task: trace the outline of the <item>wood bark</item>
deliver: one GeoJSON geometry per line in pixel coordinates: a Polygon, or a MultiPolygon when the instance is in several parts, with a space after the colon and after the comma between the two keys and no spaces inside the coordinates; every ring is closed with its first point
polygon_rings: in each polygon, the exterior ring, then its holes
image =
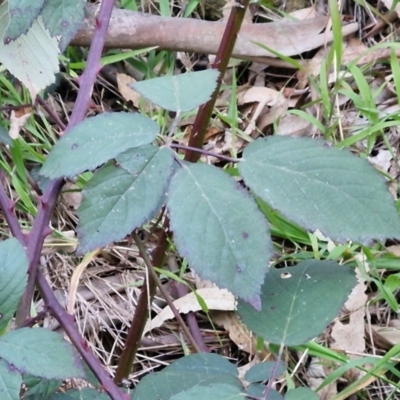
{"type": "MultiPolygon", "coordinates": [[[[187,18],[170,18],[114,8],[105,44],[106,48],[136,49],[155,46],[163,50],[179,51],[208,54],[216,54],[225,28],[225,22],[213,22],[187,18]]],[[[243,25],[233,52],[233,57],[241,59],[254,59],[261,62],[276,57],[256,43],[260,43],[286,56],[293,56],[312,50],[330,42],[332,38],[332,31],[325,32],[328,17],[319,17],[300,21],[282,21],[269,23],[251,24],[243,25]]],[[[95,29],[95,23],[96,5],[87,4],[87,18],[71,43],[72,45],[89,46],[92,40],[95,29]]],[[[358,30],[357,23],[353,23],[342,27],[344,37],[358,30]]]]}

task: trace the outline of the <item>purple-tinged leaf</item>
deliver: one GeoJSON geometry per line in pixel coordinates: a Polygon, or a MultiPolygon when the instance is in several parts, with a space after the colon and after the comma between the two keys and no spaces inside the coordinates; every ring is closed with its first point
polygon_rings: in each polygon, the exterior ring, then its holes
{"type": "Polygon", "coordinates": [[[97,171],[83,190],[83,200],[78,212],[79,219],[78,232],[79,244],[78,252],[83,253],[121,239],[138,227],[149,220],[160,208],[164,200],[167,187],[173,170],[174,158],[172,151],[168,147],[154,148],[152,155],[148,151],[148,146],[144,146],[144,149],[138,148],[125,153],[120,158],[123,166],[130,167],[130,172],[123,168],[110,164],[97,171]],[[134,164],[133,162],[143,149],[144,156],[139,163],[134,164]],[[128,163],[129,158],[132,158],[132,164],[128,163]]]}
{"type": "Polygon", "coordinates": [[[168,193],[167,205],[170,213],[171,227],[174,232],[176,243],[180,254],[188,259],[190,266],[204,279],[208,279],[225,288],[257,308],[260,306],[259,298],[261,286],[264,280],[264,276],[268,270],[271,251],[271,242],[267,222],[253,198],[232,178],[224,172],[210,165],[198,164],[185,165],[173,176],[168,193]]]}
{"type": "Polygon", "coordinates": [[[151,143],[157,136],[159,129],[157,124],[149,118],[138,114],[121,112],[105,113],[94,117],[88,118],[76,126],[61,138],[52,149],[41,169],[40,174],[51,178],[56,178],[64,176],[73,177],[86,170],[92,170],[129,149],[151,143]]]}

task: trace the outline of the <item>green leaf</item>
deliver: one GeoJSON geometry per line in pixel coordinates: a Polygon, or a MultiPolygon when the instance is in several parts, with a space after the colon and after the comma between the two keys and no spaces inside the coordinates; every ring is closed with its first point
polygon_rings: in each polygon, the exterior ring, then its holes
{"type": "MultiPolygon", "coordinates": [[[[161,149],[154,145],[145,145],[137,148],[130,149],[119,155],[116,159],[119,165],[130,173],[133,174],[137,174],[141,171],[148,165],[149,161],[153,159],[161,149]]],[[[165,146],[160,148],[165,150],[166,150],[165,146]]],[[[168,154],[174,154],[169,151],[168,154]]]]}
{"type": "Polygon", "coordinates": [[[85,378],[85,375],[82,361],[71,344],[67,342],[57,333],[40,328],[22,328],[7,333],[0,337],[0,357],[15,367],[21,372],[49,379],[85,378]]]}
{"type": "MultiPolygon", "coordinates": [[[[51,400],[73,400],[76,398],[71,396],[67,393],[55,393],[48,399],[51,400]]],[[[40,400],[38,399],[33,399],[36,400],[40,400]]]]}
{"type": "Polygon", "coordinates": [[[60,51],[64,51],[79,29],[85,17],[84,10],[84,2],[81,0],[46,0],[44,7],[41,12],[42,17],[45,25],[49,30],[52,36],[60,36],[61,38],[59,44],[60,51]]]}
{"type": "Polygon", "coordinates": [[[23,376],[23,382],[25,386],[29,389],[27,391],[24,395],[24,400],[31,400],[42,399],[40,400],[46,399],[52,395],[62,384],[62,380],[59,379],[55,380],[49,380],[30,375],[23,376]]]}
{"type": "MultiPolygon", "coordinates": [[[[266,386],[262,384],[256,383],[252,383],[247,387],[245,392],[248,397],[249,398],[258,399],[263,399],[266,386]]],[[[278,392],[275,390],[271,389],[268,395],[267,400],[284,400],[283,396],[278,392]]]]}
{"type": "Polygon", "coordinates": [[[264,362],[258,363],[251,367],[246,373],[244,378],[248,383],[261,382],[270,379],[274,370],[276,367],[276,362],[280,363],[279,364],[275,372],[275,377],[277,377],[284,373],[286,368],[284,363],[280,361],[272,361],[268,362],[264,362]]]}
{"type": "Polygon", "coordinates": [[[0,327],[0,332],[4,329],[12,318],[18,306],[21,297],[25,288],[27,281],[28,260],[24,249],[17,239],[11,238],[0,242],[0,327]]]}
{"type": "Polygon", "coordinates": [[[81,390],[74,389],[70,390],[65,393],[56,393],[48,400],[71,400],[75,399],[84,400],[109,400],[110,397],[105,393],[100,393],[93,389],[89,388],[85,388],[81,390]]]}
{"type": "MultiPolygon", "coordinates": [[[[78,252],[83,253],[105,245],[113,241],[121,239],[138,227],[149,220],[160,208],[164,200],[167,187],[173,170],[174,158],[173,152],[167,147],[156,148],[152,155],[146,154],[141,163],[137,163],[136,170],[132,164],[131,173],[122,168],[110,164],[96,172],[83,191],[83,200],[78,211],[79,221],[78,229],[79,247],[78,252]]],[[[141,153],[141,147],[128,152],[121,156],[121,159],[132,157],[132,160],[138,159],[134,156],[141,153]]],[[[123,161],[121,165],[127,165],[123,161]]]]}
{"type": "Polygon", "coordinates": [[[286,394],[285,396],[285,400],[319,400],[319,397],[315,392],[308,388],[302,387],[300,387],[293,390],[289,390],[286,394]]]}
{"type": "Polygon", "coordinates": [[[0,126],[0,143],[7,145],[11,147],[13,146],[13,141],[9,135],[8,131],[1,125],[0,126]]]}
{"type": "Polygon", "coordinates": [[[129,149],[151,143],[157,136],[159,129],[157,124],[149,118],[138,114],[122,112],[106,113],[84,120],[61,138],[52,149],[41,170],[41,175],[53,178],[65,176],[72,177],[86,170],[92,170],[129,149]]]}
{"type": "Polygon", "coordinates": [[[20,372],[13,366],[0,359],[0,398],[3,400],[19,400],[20,398],[19,394],[22,382],[22,378],[20,372]]]}
{"type": "Polygon", "coordinates": [[[217,383],[213,383],[208,386],[198,385],[194,386],[186,391],[181,392],[171,397],[170,400],[199,400],[210,399],[227,400],[242,399],[246,399],[245,395],[244,395],[242,390],[236,386],[225,384],[217,383]]]}
{"type": "Polygon", "coordinates": [[[174,76],[165,76],[135,83],[130,85],[135,90],[143,96],[155,104],[167,110],[184,112],[192,110],[207,102],[216,88],[219,72],[213,68],[203,71],[187,73],[174,76]]]}
{"type": "MultiPolygon", "coordinates": [[[[58,58],[59,52],[58,44],[56,38],[51,38],[40,18],[34,21],[27,33],[6,45],[0,39],[0,62],[13,75],[23,83],[28,89],[31,95],[32,99],[35,99],[38,92],[55,82],[55,75],[59,70],[59,62],[58,58]],[[37,54],[41,54],[40,58],[37,54]]],[[[8,12],[7,2],[0,5],[0,38],[4,38],[6,28],[9,24],[10,18],[8,12]]]]}
{"type": "Polygon", "coordinates": [[[182,358],[166,367],[160,372],[147,375],[139,382],[132,395],[135,400],[170,400],[172,396],[185,391],[197,385],[206,387],[213,383],[224,384],[241,388],[241,385],[237,377],[238,372],[235,366],[219,355],[210,353],[197,353],[182,358]]]}
{"type": "Polygon", "coordinates": [[[167,200],[167,204],[170,214],[171,225],[179,252],[182,256],[187,257],[190,264],[203,279],[208,279],[229,290],[257,308],[260,307],[260,289],[266,273],[269,267],[268,263],[271,253],[271,242],[267,222],[254,201],[236,181],[224,172],[210,165],[198,164],[189,164],[182,167],[172,178],[167,200]]]}
{"type": "Polygon", "coordinates": [[[270,343],[283,344],[288,346],[304,344],[319,334],[337,315],[352,289],[356,284],[356,279],[352,270],[333,261],[323,261],[309,260],[301,262],[295,267],[276,269],[271,269],[267,275],[262,290],[261,298],[262,304],[262,313],[258,312],[243,301],[238,301],[238,312],[244,324],[257,335],[270,343]]]}
{"type": "Polygon", "coordinates": [[[0,39],[8,41],[10,40],[14,40],[23,34],[27,33],[27,32],[39,15],[40,10],[43,6],[44,0],[8,0],[8,12],[10,16],[10,21],[5,33],[0,39]]]}
{"type": "Polygon", "coordinates": [[[365,160],[355,157],[348,151],[329,147],[326,142],[307,138],[293,138],[276,136],[266,139],[259,139],[248,145],[243,154],[243,160],[239,165],[239,170],[246,184],[261,198],[288,218],[312,231],[318,229],[326,236],[338,241],[350,240],[367,243],[373,239],[400,238],[400,220],[392,198],[388,191],[384,180],[374,168],[365,160]]]}

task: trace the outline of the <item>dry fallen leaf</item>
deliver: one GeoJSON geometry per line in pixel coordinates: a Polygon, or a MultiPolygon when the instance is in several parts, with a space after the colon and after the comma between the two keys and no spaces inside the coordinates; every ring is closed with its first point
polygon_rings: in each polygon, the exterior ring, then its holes
{"type": "MultiPolygon", "coordinates": [[[[219,310],[232,311],[236,309],[236,301],[234,296],[228,290],[215,287],[211,288],[197,289],[197,295],[201,297],[206,304],[209,310],[219,310]]],[[[202,310],[202,308],[193,292],[192,292],[174,301],[173,304],[180,313],[186,313],[200,311],[202,310]]],[[[153,329],[160,327],[166,320],[174,318],[173,312],[169,306],[167,306],[154,318],[150,321],[148,321],[144,330],[144,335],[153,329]]]]}
{"type": "MultiPolygon", "coordinates": [[[[334,324],[331,331],[331,337],[333,340],[330,347],[335,350],[338,350],[348,352],[350,358],[359,357],[359,355],[353,357],[353,354],[364,354],[366,346],[364,334],[365,330],[365,324],[364,320],[365,314],[365,309],[368,298],[367,294],[365,292],[367,288],[363,278],[359,270],[356,269],[358,283],[352,291],[344,306],[346,314],[348,313],[348,322],[345,324],[338,320],[334,324]]],[[[353,367],[350,371],[354,380],[358,379],[363,372],[353,367]]]]}
{"type": "Polygon", "coordinates": [[[254,355],[256,351],[256,346],[255,339],[245,326],[239,321],[237,314],[233,312],[219,311],[212,311],[211,316],[213,321],[216,325],[221,326],[228,331],[230,339],[237,345],[239,349],[248,353],[254,355]]]}
{"type": "Polygon", "coordinates": [[[371,325],[375,346],[379,344],[379,348],[383,348],[389,350],[394,346],[400,343],[400,325],[398,320],[394,320],[397,322],[397,326],[390,326],[384,327],[386,326],[371,325]]]}
{"type": "MultiPolygon", "coordinates": [[[[314,392],[321,385],[327,376],[327,373],[322,363],[318,359],[314,357],[311,361],[310,365],[307,369],[307,380],[311,388],[314,392]]],[[[336,382],[332,382],[324,387],[323,389],[317,392],[317,394],[320,400],[329,400],[333,398],[337,393],[336,382]]]]}
{"type": "Polygon", "coordinates": [[[11,112],[10,119],[10,123],[9,136],[13,139],[18,139],[20,130],[24,127],[29,118],[32,114],[32,108],[30,107],[24,107],[16,110],[12,110],[11,112]]]}
{"type": "Polygon", "coordinates": [[[139,110],[141,103],[143,108],[146,113],[151,111],[152,107],[150,102],[142,97],[139,93],[132,89],[129,85],[137,82],[134,78],[128,75],[121,73],[116,74],[118,88],[121,94],[126,101],[132,101],[133,105],[139,110]]]}

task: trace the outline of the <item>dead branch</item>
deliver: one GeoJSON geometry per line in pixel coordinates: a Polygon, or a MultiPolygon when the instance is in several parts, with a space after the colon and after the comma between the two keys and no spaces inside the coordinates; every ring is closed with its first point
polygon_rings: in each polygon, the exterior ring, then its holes
{"type": "MultiPolygon", "coordinates": [[[[129,11],[115,8],[112,15],[106,40],[105,48],[117,48],[136,49],[155,46],[163,50],[167,50],[209,54],[216,54],[225,26],[223,22],[214,22],[185,18],[170,18],[129,11]]],[[[317,48],[332,41],[332,32],[325,32],[328,17],[318,17],[299,21],[283,21],[270,23],[252,24],[243,25],[233,52],[233,57],[241,59],[255,59],[259,62],[266,62],[275,56],[255,43],[260,43],[284,55],[289,56],[297,55],[317,48]]],[[[89,47],[95,30],[95,20],[96,6],[87,3],[87,13],[88,17],[84,22],[82,27],[70,44],[89,47]]],[[[358,30],[357,22],[342,27],[343,36],[346,36],[358,30]]]]}

